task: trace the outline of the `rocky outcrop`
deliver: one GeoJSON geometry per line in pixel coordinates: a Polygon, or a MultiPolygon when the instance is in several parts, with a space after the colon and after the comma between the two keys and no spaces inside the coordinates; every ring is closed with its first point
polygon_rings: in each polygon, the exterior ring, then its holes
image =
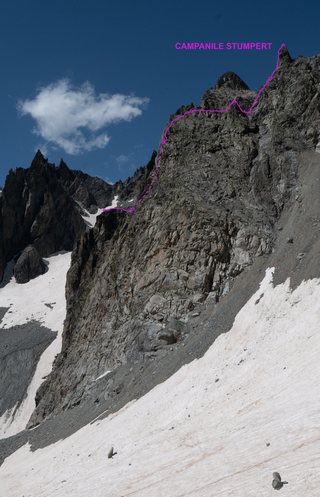
{"type": "MultiPolygon", "coordinates": [[[[289,207],[296,197],[296,181],[300,167],[299,156],[302,151],[315,149],[319,138],[319,117],[320,57],[292,59],[284,48],[278,70],[250,114],[243,114],[235,104],[225,113],[193,112],[176,121],[167,132],[167,140],[162,150],[160,167],[150,193],[131,215],[117,211],[107,212],[99,216],[95,227],[82,235],[75,246],[67,282],[67,310],[61,354],[56,358],[52,373],[37,393],[37,407],[30,424],[78,404],[89,395],[95,378],[123,364],[151,361],[165,356],[173,345],[179,348],[188,332],[188,322],[198,314],[197,307],[212,308],[227,294],[237,278],[258,257],[271,252],[276,236],[274,225],[285,207],[289,207]]],[[[218,82],[215,88],[206,92],[199,107],[193,105],[181,108],[171,116],[167,125],[190,109],[226,109],[235,97],[245,111],[250,108],[257,95],[235,75],[227,72],[218,82]]],[[[161,153],[157,153],[150,168],[143,172],[144,187],[150,186],[161,153]]],[[[103,395],[112,395],[107,386],[103,395]]]]}
{"type": "MultiPolygon", "coordinates": [[[[157,156],[157,152],[153,151],[150,159],[146,166],[137,169],[132,177],[130,177],[122,183],[120,181],[115,184],[115,194],[119,195],[119,199],[123,202],[132,199],[141,199],[148,187],[148,180],[151,172],[155,167],[155,160],[157,156]]],[[[129,204],[131,208],[133,204],[129,204]]]]}
{"type": "Polygon", "coordinates": [[[45,273],[46,269],[46,265],[45,265],[36,249],[32,246],[27,246],[22,252],[18,259],[14,268],[14,275],[17,283],[26,283],[37,276],[45,273]]]}
{"type": "MultiPolygon", "coordinates": [[[[221,110],[226,109],[234,98],[239,104],[244,111],[248,111],[253,103],[256,96],[255,92],[251,91],[248,86],[244,83],[240,77],[232,72],[227,72],[219,78],[214,88],[209,89],[202,98],[199,108],[207,110],[221,110]]],[[[235,106],[233,111],[235,111],[235,106]]]]}
{"type": "Polygon", "coordinates": [[[61,159],[59,166],[55,170],[57,177],[66,190],[72,197],[77,202],[86,209],[93,212],[98,208],[104,208],[112,203],[113,198],[117,195],[119,204],[126,209],[132,207],[132,204],[127,201],[139,199],[144,193],[147,187],[147,179],[151,171],[155,165],[156,151],[154,151],[147,165],[139,168],[135,171],[134,175],[123,182],[120,180],[113,185],[110,185],[100,178],[96,177],[92,177],[78,170],[70,170],[63,160],[61,159]]]}
{"type": "Polygon", "coordinates": [[[11,169],[6,179],[1,200],[1,216],[2,250],[3,254],[1,268],[17,254],[31,244],[41,258],[61,250],[72,250],[75,241],[85,229],[85,224],[77,209],[74,201],[65,191],[63,187],[56,178],[54,165],[48,163],[39,150],[29,169],[16,168],[13,172],[11,169]]]}
{"type": "MultiPolygon", "coordinates": [[[[16,168],[10,171],[0,198],[0,283],[7,262],[31,244],[41,258],[60,250],[72,250],[75,242],[86,228],[83,217],[87,216],[86,209],[91,213],[96,213],[98,208],[103,208],[111,204],[113,199],[117,194],[120,206],[128,209],[132,207],[132,203],[128,202],[130,196],[131,201],[138,199],[146,187],[146,179],[155,164],[156,151],[147,165],[138,169],[132,178],[128,178],[125,182],[119,181],[114,185],[110,185],[100,178],[93,178],[83,172],[70,170],[62,159],[58,167],[51,163],[38,151],[29,169],[16,168]]],[[[21,268],[17,267],[16,273],[21,272],[21,268]]],[[[39,274],[40,268],[35,272],[39,274]]]]}
{"type": "Polygon", "coordinates": [[[110,185],[100,178],[96,177],[93,178],[81,171],[75,170],[70,170],[63,160],[61,159],[59,166],[55,169],[56,176],[65,189],[73,199],[86,209],[90,209],[92,205],[103,208],[110,204],[114,196],[114,185],[110,185]]]}
{"type": "Polygon", "coordinates": [[[216,90],[223,87],[226,88],[233,90],[249,90],[249,88],[240,77],[236,74],[230,71],[229,71],[225,73],[224,73],[218,80],[215,86],[216,90]]]}

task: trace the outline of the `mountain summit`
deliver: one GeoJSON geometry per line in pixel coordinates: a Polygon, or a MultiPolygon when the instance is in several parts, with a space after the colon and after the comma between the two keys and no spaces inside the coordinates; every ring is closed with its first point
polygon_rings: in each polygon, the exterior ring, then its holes
{"type": "Polygon", "coordinates": [[[224,73],[218,80],[215,86],[215,90],[223,87],[232,90],[249,90],[249,88],[240,77],[236,74],[230,71],[224,73]]]}

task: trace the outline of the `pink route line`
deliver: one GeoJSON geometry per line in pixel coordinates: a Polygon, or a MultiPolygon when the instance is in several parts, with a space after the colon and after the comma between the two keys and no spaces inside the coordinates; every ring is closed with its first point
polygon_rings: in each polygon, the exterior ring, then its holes
{"type": "Polygon", "coordinates": [[[168,139],[166,135],[168,131],[171,127],[174,122],[188,114],[198,112],[207,112],[220,113],[225,112],[229,110],[234,103],[239,107],[240,111],[246,114],[251,114],[253,108],[256,104],[261,93],[265,88],[269,82],[273,80],[273,77],[278,68],[279,61],[280,51],[286,44],[282,44],[278,51],[278,58],[276,67],[272,74],[268,79],[259,92],[254,102],[248,111],[244,111],[240,106],[238,102],[234,99],[231,103],[226,109],[222,110],[210,110],[200,109],[194,110],[192,109],[180,116],[171,121],[170,125],[168,127],[165,131],[164,136],[165,139],[161,143],[157,165],[153,180],[150,185],[147,191],[137,203],[129,210],[119,207],[111,208],[107,209],[103,209],[103,212],[107,212],[113,210],[122,210],[126,212],[131,213],[135,211],[135,207],[144,199],[149,192],[151,188],[154,183],[155,179],[160,163],[160,157],[163,149],[162,145],[164,145],[168,139]]]}

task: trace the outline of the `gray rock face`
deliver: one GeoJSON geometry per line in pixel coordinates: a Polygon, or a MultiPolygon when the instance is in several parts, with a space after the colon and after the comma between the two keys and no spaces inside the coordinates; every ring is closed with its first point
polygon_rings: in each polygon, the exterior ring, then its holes
{"type": "Polygon", "coordinates": [[[17,283],[26,283],[37,276],[45,273],[46,269],[46,265],[45,265],[36,249],[32,246],[28,246],[22,252],[18,259],[16,264],[14,268],[14,275],[17,283]]]}
{"type": "MultiPolygon", "coordinates": [[[[99,216],[95,227],[81,236],[73,250],[71,267],[67,279],[67,315],[64,328],[62,352],[56,360],[52,372],[37,394],[37,407],[29,423],[35,422],[78,404],[88,397],[95,378],[106,371],[128,363],[149,362],[167,355],[171,349],[181,347],[193,313],[196,317],[198,308],[211,309],[225,298],[241,273],[247,270],[257,258],[271,253],[276,237],[274,226],[284,209],[290,207],[295,200],[295,189],[300,166],[299,157],[302,152],[315,149],[320,137],[319,118],[320,56],[293,60],[285,50],[279,68],[251,114],[244,114],[234,105],[225,113],[193,112],[176,121],[167,132],[167,141],[151,166],[143,171],[143,183],[149,187],[154,177],[155,165],[161,156],[160,168],[150,192],[132,214],[116,211],[107,212],[99,216]],[[180,323],[180,330],[171,324],[173,319],[180,323]]],[[[190,109],[226,109],[235,97],[247,111],[257,96],[238,78],[225,75],[226,80],[207,92],[198,108],[193,105],[179,109],[169,120],[166,126],[190,109]]],[[[103,395],[111,395],[107,386],[103,395]]]]}
{"type": "Polygon", "coordinates": [[[219,78],[215,86],[215,89],[219,89],[219,88],[223,87],[234,90],[249,90],[249,88],[240,77],[236,74],[230,71],[228,71],[219,78]]]}
{"type": "Polygon", "coordinates": [[[2,416],[7,410],[14,414],[23,399],[36,368],[39,359],[44,350],[47,348],[56,336],[56,333],[42,326],[38,323],[34,321],[23,325],[0,330],[0,375],[1,379],[0,386],[0,416],[2,416]]]}

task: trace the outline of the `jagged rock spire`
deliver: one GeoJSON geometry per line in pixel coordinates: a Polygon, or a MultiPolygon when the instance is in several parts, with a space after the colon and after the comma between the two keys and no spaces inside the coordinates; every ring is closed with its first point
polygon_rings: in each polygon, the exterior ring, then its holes
{"type": "Polygon", "coordinates": [[[279,53],[279,63],[278,67],[279,67],[284,64],[288,64],[292,62],[293,60],[290,55],[285,45],[281,48],[281,49],[279,53]]]}
{"type": "Polygon", "coordinates": [[[46,164],[48,161],[48,159],[45,159],[40,149],[38,149],[33,160],[31,164],[31,168],[36,167],[40,165],[46,164]]]}

